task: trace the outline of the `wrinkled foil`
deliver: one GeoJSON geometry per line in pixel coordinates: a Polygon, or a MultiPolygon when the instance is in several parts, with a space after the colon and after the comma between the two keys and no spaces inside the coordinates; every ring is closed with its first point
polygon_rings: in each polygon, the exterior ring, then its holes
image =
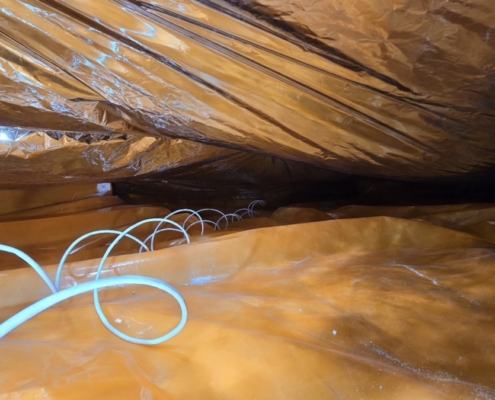
{"type": "Polygon", "coordinates": [[[0,180],[4,186],[15,187],[22,185],[44,185],[59,184],[65,181],[73,181],[81,183],[116,181],[127,178],[138,177],[163,170],[194,165],[201,162],[212,162],[233,152],[230,150],[179,139],[164,139],[134,135],[102,137],[97,134],[85,134],[62,132],[38,132],[20,128],[3,130],[17,135],[15,140],[0,140],[0,180]]]}
{"type": "Polygon", "coordinates": [[[27,178],[20,183],[54,183],[75,180],[118,180],[187,165],[195,166],[207,159],[213,161],[224,151],[255,154],[361,176],[400,179],[427,179],[457,176],[495,169],[495,142],[491,131],[495,118],[495,4],[489,0],[463,2],[443,0],[378,2],[327,0],[253,1],[225,2],[221,1],[55,0],[5,0],[0,9],[0,124],[1,184],[19,183],[19,172],[27,178]]]}

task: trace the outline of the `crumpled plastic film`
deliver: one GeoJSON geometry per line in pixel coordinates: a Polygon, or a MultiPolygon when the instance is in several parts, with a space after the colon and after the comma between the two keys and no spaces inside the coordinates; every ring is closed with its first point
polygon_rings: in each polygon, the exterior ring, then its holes
{"type": "MultiPolygon", "coordinates": [[[[348,218],[304,223],[304,208],[297,209],[292,225],[286,208],[286,225],[265,227],[267,218],[247,220],[249,228],[188,245],[167,248],[150,253],[112,256],[102,276],[145,275],[172,283],[185,298],[190,317],[183,332],[162,346],[137,346],[118,339],[103,326],[94,311],[91,295],[72,299],[33,318],[0,341],[0,367],[7,372],[0,377],[2,395],[6,398],[76,399],[81,397],[119,399],[149,398],[254,399],[348,398],[385,399],[489,399],[495,396],[493,336],[495,299],[493,266],[495,242],[429,222],[382,216],[351,218],[350,214],[407,214],[413,218],[431,215],[463,225],[493,220],[493,207],[462,206],[415,209],[346,209],[348,218]]],[[[173,327],[181,316],[177,305],[158,291],[130,285],[100,292],[103,308],[110,321],[122,331],[138,337],[155,337],[173,327]]],[[[0,318],[4,319],[27,305],[49,294],[49,290],[32,269],[24,268],[0,273],[0,318]]],[[[62,275],[62,288],[94,279],[99,260],[70,262],[62,275]]],[[[45,267],[53,279],[55,265],[45,267]]],[[[305,209],[309,221],[316,210],[305,209]]]]}
{"type": "Polygon", "coordinates": [[[195,163],[210,162],[228,155],[234,151],[190,141],[178,139],[164,139],[134,135],[115,135],[83,134],[76,132],[48,132],[0,128],[0,135],[4,135],[4,141],[0,136],[0,181],[4,187],[13,187],[35,185],[51,185],[69,182],[79,183],[90,182],[106,182],[135,177],[174,168],[194,165],[195,163]],[[6,138],[9,133],[16,136],[6,138]]]}
{"type": "Polygon", "coordinates": [[[429,179],[494,169],[495,146],[490,129],[493,124],[495,53],[493,34],[494,6],[489,0],[477,0],[466,4],[446,1],[367,4],[364,0],[349,4],[331,0],[315,3],[299,0],[280,2],[167,1],[107,0],[92,2],[81,0],[7,0],[0,10],[0,53],[1,83],[0,108],[4,127],[44,132],[63,131],[102,135],[120,133],[160,137],[173,137],[306,163],[347,173],[376,177],[429,179]]]}
{"type": "Polygon", "coordinates": [[[165,198],[170,202],[181,202],[188,207],[195,202],[206,203],[234,203],[238,198],[243,204],[263,197],[274,205],[291,203],[295,194],[299,194],[298,201],[307,200],[316,195],[314,186],[317,181],[332,184],[325,190],[317,189],[319,196],[334,192],[338,187],[340,194],[345,193],[344,184],[348,184],[349,176],[307,164],[268,156],[238,151],[181,139],[158,138],[133,135],[115,135],[107,136],[60,132],[33,132],[16,129],[17,136],[11,141],[0,141],[0,181],[4,187],[25,187],[29,185],[57,185],[68,182],[80,183],[117,181],[118,194],[130,200],[129,194],[149,195],[141,203],[148,203],[153,200],[150,194],[159,202],[165,198]]]}

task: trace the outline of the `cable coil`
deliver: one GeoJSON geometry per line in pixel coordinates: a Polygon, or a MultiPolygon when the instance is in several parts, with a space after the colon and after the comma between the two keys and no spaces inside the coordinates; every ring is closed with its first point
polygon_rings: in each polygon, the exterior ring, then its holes
{"type": "Polygon", "coordinates": [[[78,295],[93,291],[95,309],[100,319],[107,329],[120,338],[131,343],[147,345],[154,345],[162,343],[177,335],[184,327],[187,321],[188,313],[185,301],[178,291],[170,285],[164,282],[153,278],[140,276],[124,276],[100,279],[105,264],[110,254],[117,244],[124,238],[129,238],[140,245],[140,250],[154,251],[155,238],[158,233],[169,231],[181,232],[188,243],[190,243],[190,238],[187,232],[193,225],[201,224],[201,235],[203,235],[205,222],[199,213],[206,211],[214,211],[222,215],[217,222],[210,221],[216,230],[220,229],[220,221],[225,220],[225,228],[228,228],[228,218],[242,220],[246,213],[252,218],[260,215],[252,209],[256,204],[266,205],[263,201],[258,200],[253,202],[247,207],[230,214],[225,214],[218,210],[212,209],[204,209],[197,211],[186,209],[177,210],[162,218],[151,218],[136,223],[123,231],[113,230],[98,230],[83,235],[74,241],[67,249],[63,255],[58,266],[54,283],[40,265],[25,253],[11,246],[0,244],[0,251],[13,254],[20,258],[33,268],[44,281],[53,293],[49,296],[31,305],[0,324],[0,339],[38,314],[59,303],[78,295]],[[181,311],[181,318],[179,324],[168,333],[160,337],[152,339],[146,339],[136,338],[125,334],[117,329],[109,322],[100,305],[98,290],[121,285],[141,285],[154,287],[171,295],[179,304],[181,311]],[[117,236],[108,247],[100,261],[94,281],[84,283],[64,289],[60,288],[61,278],[64,266],[69,255],[74,253],[77,245],[89,237],[103,234],[113,234],[117,236]],[[129,233],[141,225],[154,222],[158,224],[153,232],[143,242],[129,233]],[[180,213],[190,213],[182,225],[168,218],[180,213]],[[192,216],[196,216],[198,220],[186,226],[192,216]],[[159,230],[163,224],[169,224],[173,226],[159,230]],[[150,242],[150,247],[145,243],[150,242]],[[237,214],[244,211],[242,215],[237,214]]]}

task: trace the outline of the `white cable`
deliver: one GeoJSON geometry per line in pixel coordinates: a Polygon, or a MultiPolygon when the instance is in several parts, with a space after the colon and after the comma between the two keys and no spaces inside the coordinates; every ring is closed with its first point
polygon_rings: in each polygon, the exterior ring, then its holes
{"type": "MultiPolygon", "coordinates": [[[[113,249],[117,244],[123,237],[134,229],[144,224],[152,222],[160,222],[158,223],[166,222],[171,224],[175,226],[182,231],[186,239],[187,243],[190,243],[190,239],[189,236],[183,227],[177,223],[166,218],[152,218],[150,219],[144,220],[134,224],[122,232],[110,245],[101,259],[96,275],[95,279],[98,280],[100,276],[107,259],[113,249]]],[[[118,336],[124,339],[124,340],[128,340],[129,337],[116,329],[108,320],[101,308],[99,301],[98,291],[94,289],[94,305],[98,315],[103,324],[112,332],[119,332],[118,336]]],[[[180,296],[177,292],[177,296],[181,297],[180,296]]]]}
{"type": "Polygon", "coordinates": [[[107,278],[76,285],[53,294],[31,305],[0,324],[0,339],[9,333],[13,330],[38,314],[59,303],[80,294],[95,290],[116,286],[127,285],[144,285],[154,287],[166,292],[175,298],[179,304],[182,315],[179,324],[170,332],[158,338],[152,339],[141,339],[132,337],[122,333],[116,329],[111,325],[106,325],[111,332],[122,339],[135,344],[153,345],[162,343],[177,335],[184,327],[186,323],[188,314],[186,305],[183,299],[177,291],[172,287],[159,280],[146,277],[134,276],[120,276],[122,277],[107,278]]]}
{"type": "Polygon", "coordinates": [[[149,251],[146,242],[151,241],[150,249],[154,250],[154,238],[159,233],[169,230],[183,233],[187,243],[191,243],[187,230],[199,222],[202,227],[201,234],[204,234],[204,221],[199,213],[205,211],[214,211],[222,215],[216,222],[208,221],[214,224],[215,229],[219,229],[221,219],[225,219],[227,229],[228,225],[228,217],[242,219],[237,213],[245,210],[251,218],[255,215],[253,209],[256,204],[266,205],[264,201],[257,200],[251,203],[247,208],[241,209],[234,213],[226,214],[216,209],[205,209],[197,211],[185,209],[178,210],[163,218],[153,218],[141,221],[126,229],[122,232],[114,230],[103,230],[91,232],[80,237],[71,244],[62,257],[56,273],[55,285],[40,265],[25,253],[13,247],[0,244],[0,251],[11,253],[19,257],[31,266],[36,271],[49,287],[53,294],[31,305],[0,324],[0,339],[25,322],[54,305],[80,294],[93,291],[95,309],[103,324],[113,333],[120,338],[129,342],[138,344],[151,345],[163,343],[178,334],[186,324],[188,312],[184,300],[177,290],[162,281],[146,277],[134,276],[125,276],[100,279],[101,273],[108,257],[117,244],[126,236],[141,245],[139,252],[144,248],[149,251]],[[152,339],[140,339],[129,336],[121,332],[110,323],[104,314],[99,302],[98,289],[131,284],[152,286],[168,293],[179,303],[182,315],[179,324],[170,332],[158,338],[152,339]],[[102,234],[113,234],[117,235],[106,251],[99,264],[95,280],[60,290],[61,274],[67,258],[78,243],[89,237],[102,234]],[[129,234],[134,229],[149,222],[159,222],[154,231],[144,242],[129,234]],[[167,218],[182,212],[192,213],[184,220],[184,227],[167,218]],[[196,215],[199,220],[192,223],[186,228],[185,227],[192,214],[196,215]],[[177,228],[159,229],[163,223],[169,223],[177,228]]]}
{"type": "MultiPolygon", "coordinates": [[[[197,216],[201,222],[202,228],[201,235],[205,234],[204,233],[204,224],[202,218],[199,213],[199,212],[193,210],[187,209],[181,209],[173,212],[169,214],[164,218],[163,217],[163,222],[160,222],[156,227],[152,235],[151,242],[150,246],[152,251],[154,251],[154,240],[155,236],[160,228],[164,222],[168,222],[170,223],[174,221],[168,220],[169,216],[170,217],[177,214],[186,212],[189,213],[193,214],[197,216]]],[[[184,223],[184,225],[185,225],[187,221],[191,216],[190,214],[186,219],[184,223]]],[[[187,236],[187,231],[184,231],[186,236],[187,236]]]]}
{"type": "MultiPolygon", "coordinates": [[[[115,230],[99,230],[101,231],[96,231],[83,235],[74,241],[67,249],[60,260],[56,275],[55,283],[56,291],[60,290],[60,281],[63,268],[65,265],[67,257],[71,254],[74,247],[82,241],[89,237],[102,234],[114,234],[119,235],[123,232],[115,230]]],[[[131,235],[126,234],[125,236],[133,240],[139,244],[143,247],[148,251],[149,251],[148,247],[143,242],[131,235]]]]}
{"type": "Polygon", "coordinates": [[[0,244],[0,251],[6,252],[14,254],[23,260],[31,266],[40,276],[45,282],[53,293],[56,293],[58,290],[53,284],[50,278],[39,264],[34,261],[33,259],[23,252],[13,247],[0,244]]]}
{"type": "Polygon", "coordinates": [[[0,250],[15,254],[29,264],[42,278],[54,293],[21,311],[0,324],[0,339],[4,336],[36,315],[58,303],[80,294],[94,290],[95,307],[98,315],[105,326],[113,333],[122,339],[132,343],[150,345],[162,343],[176,335],[183,329],[187,320],[187,307],[181,295],[172,287],[161,281],[151,278],[135,276],[128,276],[100,279],[102,269],[111,251],[123,237],[129,237],[146,248],[145,244],[128,233],[140,225],[151,222],[167,222],[176,226],[178,231],[183,233],[189,244],[190,240],[186,230],[173,221],[166,221],[162,218],[153,218],[136,223],[122,232],[109,230],[95,231],[82,236],[72,243],[64,254],[58,267],[55,286],[41,266],[23,252],[10,246],[0,245],[0,250]],[[182,313],[181,320],[178,326],[168,333],[158,338],[152,339],[141,339],[132,337],[121,332],[110,324],[99,304],[98,289],[103,288],[129,284],[145,285],[155,287],[173,296],[179,304],[182,313]],[[63,290],[59,290],[61,273],[66,259],[74,247],[85,238],[95,235],[117,233],[117,237],[105,252],[98,269],[95,281],[83,283],[63,290]]]}

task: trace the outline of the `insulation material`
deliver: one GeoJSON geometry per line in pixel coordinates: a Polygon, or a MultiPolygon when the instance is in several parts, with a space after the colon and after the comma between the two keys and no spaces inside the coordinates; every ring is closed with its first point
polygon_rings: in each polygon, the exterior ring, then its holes
{"type": "MultiPolygon", "coordinates": [[[[185,0],[180,2],[128,0],[7,0],[0,10],[0,44],[2,141],[13,141],[19,131],[28,130],[30,138],[20,151],[2,150],[7,165],[20,165],[28,182],[46,175],[52,180],[80,177],[97,181],[103,173],[113,180],[149,172],[167,170],[171,165],[188,164],[198,153],[200,163],[211,150],[208,145],[297,161],[336,171],[372,177],[431,179],[494,170],[495,146],[492,136],[494,101],[495,41],[493,36],[495,5],[488,0],[472,0],[469,4],[445,1],[378,2],[325,0],[316,3],[303,0],[222,2],[185,0]],[[181,138],[184,157],[155,157],[162,143],[155,138],[181,138]],[[96,139],[130,135],[126,142],[110,141],[90,146],[78,144],[84,136],[96,139]],[[38,157],[40,145],[30,148],[32,142],[46,141],[53,152],[38,157]],[[43,161],[47,163],[39,176],[28,173],[43,161]]],[[[8,170],[0,176],[1,182],[15,182],[8,170]]]]}
{"type": "MultiPolygon", "coordinates": [[[[453,207],[395,208],[349,207],[332,212],[303,208],[285,208],[271,216],[236,222],[229,230],[189,245],[170,247],[149,253],[120,255],[111,258],[101,278],[133,274],[157,278],[175,286],[185,298],[190,315],[184,331],[168,342],[154,347],[129,344],[112,335],[98,320],[89,294],[74,298],[30,320],[0,341],[0,367],[9,373],[0,378],[3,397],[25,399],[42,396],[51,399],[93,398],[125,399],[144,398],[258,399],[345,398],[388,399],[489,399],[495,396],[493,336],[495,308],[493,263],[494,240],[424,221],[432,216],[464,227],[493,222],[493,205],[479,207],[466,205],[453,207]],[[310,223],[318,213],[327,215],[331,220],[310,223]]],[[[128,334],[146,338],[156,337],[176,326],[180,314],[176,303],[159,292],[136,285],[100,291],[103,308],[111,323],[128,334]]],[[[5,271],[0,275],[0,317],[4,319],[33,302],[49,294],[49,290],[30,268],[5,271]]],[[[62,288],[93,280],[98,260],[70,262],[62,275],[62,288]]],[[[53,278],[56,265],[44,268],[53,278]]]]}
{"type": "MultiPolygon", "coordinates": [[[[319,182],[341,186],[349,183],[349,176],[304,163],[258,154],[242,152],[180,139],[168,139],[133,135],[109,136],[54,132],[45,133],[17,130],[14,140],[0,142],[0,150],[6,157],[0,157],[0,179],[5,187],[24,187],[30,185],[59,185],[66,182],[74,183],[118,181],[118,194],[130,200],[131,194],[148,195],[144,203],[161,202],[165,193],[168,203],[191,205],[201,200],[201,205],[208,203],[232,204],[238,200],[240,204],[264,197],[275,205],[289,203],[294,199],[301,201],[315,196],[313,186],[319,182]],[[17,178],[22,173],[22,179],[17,178]]],[[[323,191],[321,195],[333,194],[336,186],[323,191]]]]}
{"type": "Polygon", "coordinates": [[[13,187],[36,185],[59,185],[66,182],[76,183],[107,182],[144,175],[163,170],[189,166],[204,162],[211,162],[232,153],[230,150],[179,139],[172,140],[132,135],[116,135],[82,134],[75,132],[62,132],[58,131],[48,132],[17,129],[8,131],[13,135],[0,141],[0,178],[4,186],[13,187]],[[23,179],[18,179],[21,172],[23,179]]]}

